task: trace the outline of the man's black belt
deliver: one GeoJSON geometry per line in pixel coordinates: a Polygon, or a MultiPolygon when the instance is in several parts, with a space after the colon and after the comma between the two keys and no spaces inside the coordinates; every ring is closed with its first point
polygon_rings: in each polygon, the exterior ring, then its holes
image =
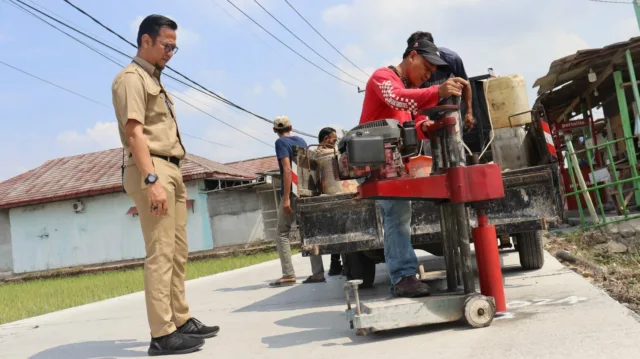
{"type": "MultiPolygon", "coordinates": [[[[170,156],[165,156],[153,154],[150,154],[151,156],[163,159],[164,160],[174,164],[179,167],[180,162],[181,160],[176,157],[170,156]]],[[[130,152],[129,157],[132,157],[132,153],[131,154],[130,152]]]]}
{"type": "Polygon", "coordinates": [[[180,161],[181,160],[176,157],[169,156],[165,156],[153,154],[151,154],[151,156],[163,159],[164,160],[172,163],[177,166],[179,166],[180,162],[180,161]]]}

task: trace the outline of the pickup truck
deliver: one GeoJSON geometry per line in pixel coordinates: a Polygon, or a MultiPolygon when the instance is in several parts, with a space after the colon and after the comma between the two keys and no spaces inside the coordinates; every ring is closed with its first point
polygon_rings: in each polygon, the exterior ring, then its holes
{"type": "MultiPolygon", "coordinates": [[[[346,193],[330,195],[322,194],[318,172],[320,167],[312,150],[298,148],[295,152],[299,182],[296,217],[298,238],[301,242],[302,255],[339,253],[343,255],[345,270],[348,279],[362,279],[364,287],[371,287],[374,281],[376,264],[384,262],[383,228],[380,213],[375,201],[358,199],[356,193],[346,193]]],[[[501,249],[514,248],[519,252],[520,264],[525,269],[539,269],[544,265],[542,231],[556,226],[562,219],[562,205],[558,163],[554,153],[550,153],[546,146],[542,123],[545,119],[544,110],[537,108],[532,111],[532,122],[525,127],[528,163],[533,164],[527,167],[503,171],[505,197],[490,204],[486,209],[490,223],[495,225],[501,249]]],[[[423,250],[437,256],[443,256],[443,245],[440,230],[440,211],[437,205],[428,201],[412,201],[412,243],[414,248],[423,250]]],[[[471,131],[463,134],[464,143],[475,153],[480,152],[487,142],[491,128],[482,82],[490,76],[480,76],[470,79],[473,90],[473,102],[476,125],[471,131]]],[[[473,209],[469,208],[470,226],[475,227],[476,216],[473,209]]],[[[489,150],[482,159],[487,162],[493,160],[489,150]]]]}

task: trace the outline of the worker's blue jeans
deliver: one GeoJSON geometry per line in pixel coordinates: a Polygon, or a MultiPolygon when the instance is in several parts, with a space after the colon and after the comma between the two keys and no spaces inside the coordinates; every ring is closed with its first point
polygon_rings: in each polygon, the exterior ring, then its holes
{"type": "Polygon", "coordinates": [[[383,220],[384,236],[384,245],[385,259],[391,282],[392,287],[405,277],[417,274],[417,258],[411,243],[411,201],[401,200],[378,200],[383,220]]]}

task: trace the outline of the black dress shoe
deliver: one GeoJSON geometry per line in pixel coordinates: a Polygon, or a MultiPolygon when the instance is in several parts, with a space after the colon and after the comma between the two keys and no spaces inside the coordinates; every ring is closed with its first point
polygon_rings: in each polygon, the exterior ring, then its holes
{"type": "Polygon", "coordinates": [[[206,326],[198,320],[194,318],[190,318],[186,323],[181,326],[177,328],[177,331],[185,335],[191,336],[197,338],[210,338],[216,336],[220,329],[218,326],[206,326]]]}
{"type": "Polygon", "coordinates": [[[184,335],[176,331],[164,337],[152,338],[148,352],[149,356],[169,355],[176,354],[185,354],[194,352],[204,345],[204,339],[184,335]]]}

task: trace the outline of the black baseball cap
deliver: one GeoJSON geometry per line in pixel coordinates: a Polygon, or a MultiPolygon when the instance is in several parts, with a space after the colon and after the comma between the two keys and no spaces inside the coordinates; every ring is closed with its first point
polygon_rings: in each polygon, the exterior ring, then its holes
{"type": "Polygon", "coordinates": [[[414,51],[421,55],[426,59],[432,64],[443,70],[449,69],[449,65],[440,57],[440,52],[436,45],[429,41],[424,39],[422,40],[416,41],[408,47],[407,52],[414,51]]]}

